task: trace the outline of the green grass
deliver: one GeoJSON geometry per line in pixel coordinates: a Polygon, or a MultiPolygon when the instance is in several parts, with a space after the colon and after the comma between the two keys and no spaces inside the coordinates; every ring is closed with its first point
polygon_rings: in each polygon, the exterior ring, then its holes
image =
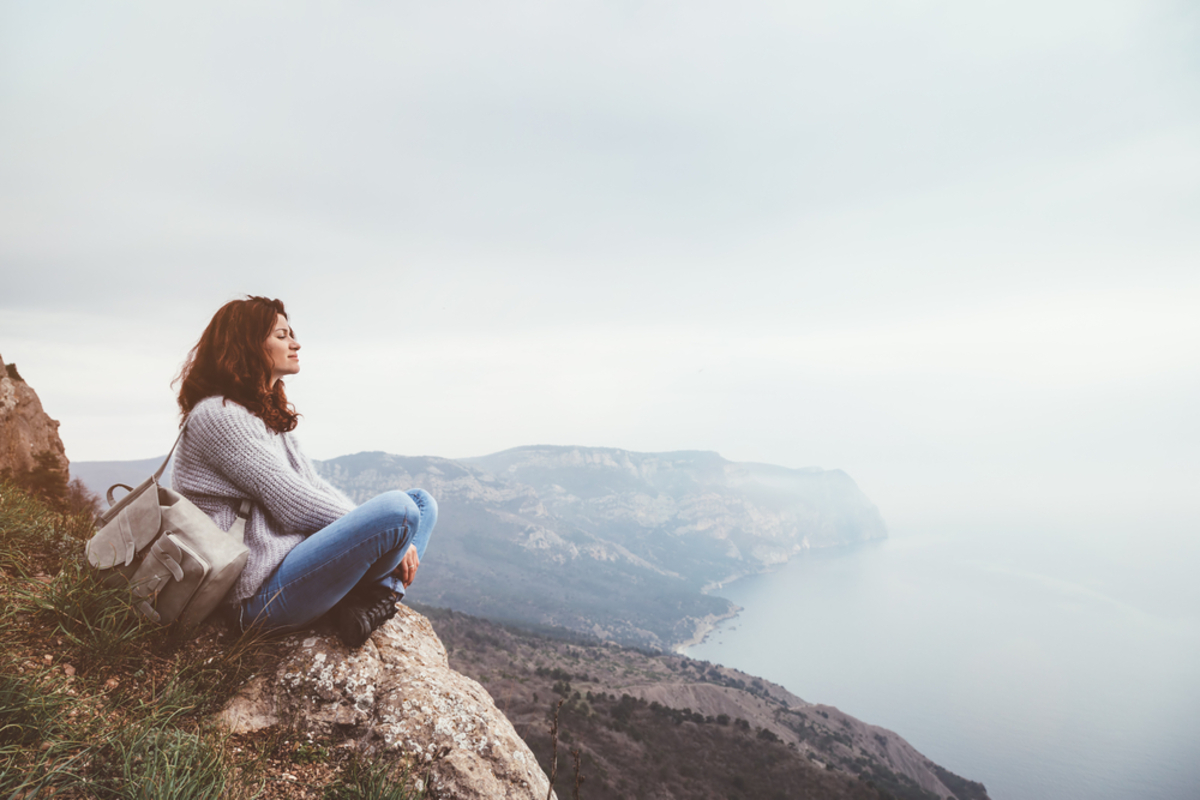
{"type": "Polygon", "coordinates": [[[52,687],[40,686],[18,675],[6,674],[0,677],[0,742],[0,749],[34,745],[40,742],[45,734],[54,732],[58,725],[63,708],[69,698],[60,692],[53,691],[52,687]]]}
{"type": "Polygon", "coordinates": [[[123,671],[136,665],[143,650],[162,637],[160,632],[131,610],[128,590],[123,587],[104,587],[80,559],[69,559],[48,582],[28,581],[12,587],[11,597],[24,608],[33,611],[37,621],[50,636],[64,639],[69,649],[77,653],[78,666],[89,670],[106,668],[113,671],[123,671]]]}
{"type": "Polygon", "coordinates": [[[65,514],[8,483],[0,482],[0,800],[60,797],[153,800],[161,798],[292,798],[315,786],[327,786],[326,796],[335,800],[412,800],[420,796],[409,773],[393,762],[364,760],[331,743],[299,738],[293,731],[279,726],[254,735],[232,737],[210,724],[211,717],[250,675],[273,669],[274,642],[260,635],[238,634],[213,624],[187,634],[150,624],[132,610],[127,589],[104,587],[83,560],[83,546],[93,530],[90,518],[65,514]],[[302,773],[304,780],[287,778],[284,773],[302,773]]]}
{"type": "Polygon", "coordinates": [[[409,788],[410,778],[409,769],[385,763],[368,761],[360,758],[352,758],[344,774],[339,780],[325,788],[323,800],[408,800],[413,796],[409,788]]]}
{"type": "Polygon", "coordinates": [[[18,666],[5,663],[4,674],[0,678],[0,797],[35,797],[54,796],[56,789],[78,783],[79,743],[72,740],[64,724],[65,715],[72,704],[72,697],[66,693],[63,680],[46,669],[38,669],[27,675],[17,673],[18,666]]]}
{"type": "Polygon", "coordinates": [[[64,561],[75,559],[92,530],[92,521],[86,516],[63,514],[10,483],[0,482],[0,570],[23,576],[35,575],[43,571],[48,575],[57,572],[64,561]]]}
{"type": "Polygon", "coordinates": [[[111,763],[120,765],[119,775],[114,775],[114,792],[116,797],[138,800],[145,797],[160,800],[219,800],[228,794],[228,774],[223,749],[211,738],[176,728],[147,726],[113,741],[114,758],[111,763]]]}

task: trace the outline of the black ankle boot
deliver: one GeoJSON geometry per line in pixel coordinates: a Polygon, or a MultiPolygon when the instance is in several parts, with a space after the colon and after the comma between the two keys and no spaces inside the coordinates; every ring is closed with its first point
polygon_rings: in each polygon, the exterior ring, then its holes
{"type": "Polygon", "coordinates": [[[339,638],[351,649],[360,647],[374,631],[385,621],[395,616],[397,612],[396,604],[399,598],[398,594],[384,587],[378,586],[362,592],[353,592],[346,596],[337,606],[336,625],[339,638]]]}

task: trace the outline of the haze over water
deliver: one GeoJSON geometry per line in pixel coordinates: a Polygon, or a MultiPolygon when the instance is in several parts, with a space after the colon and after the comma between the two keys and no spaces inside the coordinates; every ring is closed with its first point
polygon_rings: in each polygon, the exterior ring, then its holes
{"type": "Polygon", "coordinates": [[[1032,530],[897,532],[885,543],[798,558],[773,573],[736,581],[720,592],[746,609],[686,654],[692,657],[732,666],[780,683],[809,702],[831,704],[870,723],[892,729],[945,768],[986,785],[993,800],[1194,799],[1200,790],[1200,691],[1200,594],[1190,580],[1197,553],[1157,547],[1154,536],[1141,536],[1142,549],[1104,550],[1103,545],[1057,531],[1032,530]]]}

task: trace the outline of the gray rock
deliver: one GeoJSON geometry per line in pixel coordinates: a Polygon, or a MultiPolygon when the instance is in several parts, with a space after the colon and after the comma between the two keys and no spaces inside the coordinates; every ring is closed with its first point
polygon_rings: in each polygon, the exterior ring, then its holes
{"type": "Polygon", "coordinates": [[[372,754],[393,753],[406,755],[428,768],[427,798],[545,800],[550,783],[529,749],[481,685],[449,668],[446,650],[425,617],[401,605],[396,617],[379,628],[363,647],[350,652],[336,637],[311,631],[289,636],[276,673],[255,678],[216,716],[219,724],[236,734],[280,724],[372,754]]]}

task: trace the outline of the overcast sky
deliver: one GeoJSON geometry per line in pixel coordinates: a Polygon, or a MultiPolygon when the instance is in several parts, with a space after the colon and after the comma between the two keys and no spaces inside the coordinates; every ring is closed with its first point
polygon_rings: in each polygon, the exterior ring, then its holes
{"type": "Polygon", "coordinates": [[[302,344],[302,373],[289,381],[307,451],[318,459],[364,450],[465,457],[532,443],[599,445],[638,450],[713,449],[732,459],[845,468],[894,524],[1039,516],[1196,532],[1200,509],[1200,8],[1188,1],[1058,0],[987,2],[415,2],[289,3],[0,3],[0,352],[37,389],[73,460],[134,459],[165,452],[178,422],[170,382],[215,308],[246,292],[283,298],[302,344]]]}

